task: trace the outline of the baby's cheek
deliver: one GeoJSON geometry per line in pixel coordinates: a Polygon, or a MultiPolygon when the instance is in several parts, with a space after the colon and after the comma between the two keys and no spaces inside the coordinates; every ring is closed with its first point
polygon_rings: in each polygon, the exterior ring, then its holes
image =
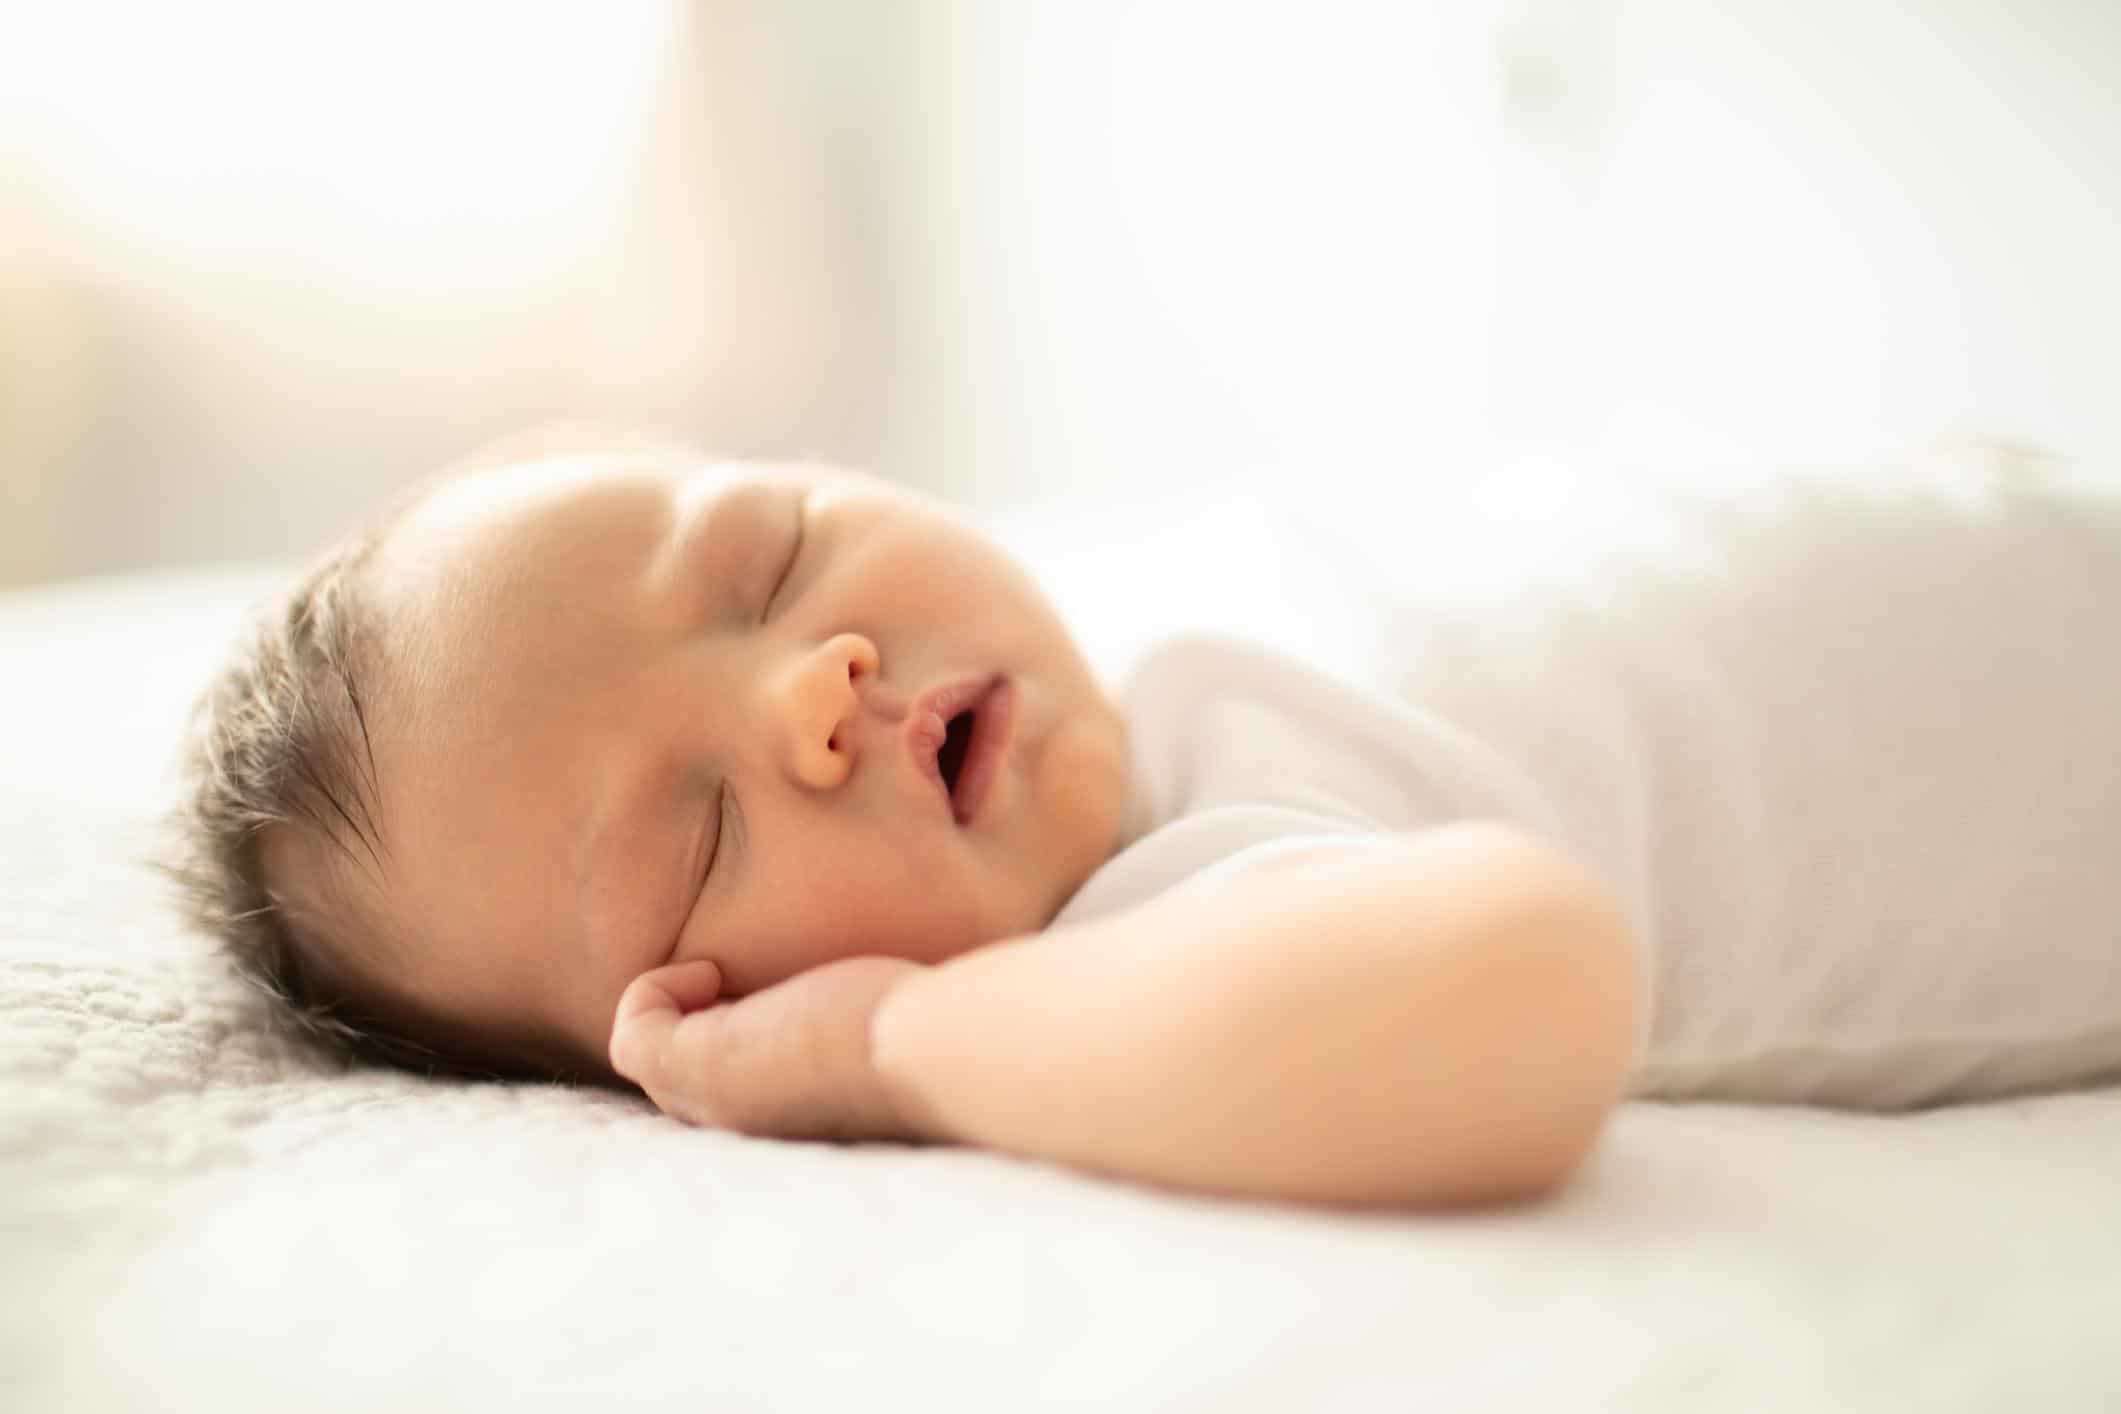
{"type": "Polygon", "coordinates": [[[847,957],[886,956],[921,962],[939,962],[1000,935],[973,890],[945,886],[929,870],[905,867],[896,857],[869,861],[873,868],[814,873],[795,903],[797,914],[775,948],[782,977],[847,957]]]}
{"type": "Polygon", "coordinates": [[[1116,845],[1128,783],[1125,738],[1116,718],[1088,716],[1071,719],[1055,732],[1039,765],[1034,792],[1042,815],[1049,825],[1048,856],[1055,864],[1063,899],[1108,858],[1116,845]]]}

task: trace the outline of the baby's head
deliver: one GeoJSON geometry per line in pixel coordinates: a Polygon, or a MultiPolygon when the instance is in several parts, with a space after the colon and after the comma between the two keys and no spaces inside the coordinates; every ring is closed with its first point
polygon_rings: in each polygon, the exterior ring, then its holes
{"type": "Polygon", "coordinates": [[[1044,925],[1114,845],[1126,783],[1125,732],[1087,663],[1044,595],[1006,555],[935,505],[866,476],[817,469],[721,465],[675,454],[602,453],[482,468],[424,490],[315,568],[208,693],[192,758],[190,903],[307,1028],[369,1055],[415,1066],[505,1073],[608,1074],[604,1045],[619,994],[635,975],[669,961],[712,958],[735,997],[840,957],[875,953],[929,962],[1044,925]]]}

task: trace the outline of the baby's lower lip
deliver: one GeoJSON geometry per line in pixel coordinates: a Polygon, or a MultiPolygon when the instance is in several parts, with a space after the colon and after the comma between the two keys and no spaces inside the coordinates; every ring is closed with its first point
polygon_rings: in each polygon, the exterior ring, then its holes
{"type": "Polygon", "coordinates": [[[973,733],[959,768],[957,783],[951,799],[953,817],[961,827],[972,823],[989,797],[1013,740],[1017,701],[1016,689],[1008,679],[998,679],[975,705],[973,733]]]}

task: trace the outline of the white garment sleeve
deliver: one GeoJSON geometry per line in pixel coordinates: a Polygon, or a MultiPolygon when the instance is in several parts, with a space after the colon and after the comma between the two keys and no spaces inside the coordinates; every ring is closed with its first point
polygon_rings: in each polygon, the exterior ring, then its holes
{"type": "Polygon", "coordinates": [[[1374,846],[1391,838],[1389,834],[1365,830],[1325,817],[1282,806],[1225,806],[1186,816],[1153,830],[1114,856],[1065,905],[1051,926],[1071,924],[1114,913],[1178,889],[1211,886],[1264,864],[1320,849],[1374,846]]]}

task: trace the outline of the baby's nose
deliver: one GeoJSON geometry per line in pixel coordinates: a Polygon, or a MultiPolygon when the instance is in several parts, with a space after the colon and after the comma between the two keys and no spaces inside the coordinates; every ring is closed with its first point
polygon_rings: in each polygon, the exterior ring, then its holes
{"type": "Polygon", "coordinates": [[[858,684],[874,677],[879,662],[876,647],[863,635],[843,632],[797,655],[781,673],[773,694],[788,772],[803,784],[816,789],[833,789],[847,781],[858,755],[856,730],[862,699],[858,684]]]}

